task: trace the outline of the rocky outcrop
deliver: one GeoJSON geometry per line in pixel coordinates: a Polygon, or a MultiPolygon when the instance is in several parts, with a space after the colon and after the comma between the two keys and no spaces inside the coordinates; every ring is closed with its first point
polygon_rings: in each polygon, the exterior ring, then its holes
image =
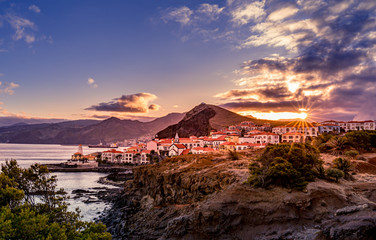
{"type": "Polygon", "coordinates": [[[376,180],[372,182],[352,182],[344,181],[340,184],[331,183],[321,180],[309,184],[305,192],[287,190],[282,188],[264,189],[254,188],[243,182],[247,179],[249,160],[243,159],[236,161],[227,160],[225,156],[190,156],[183,158],[173,158],[161,164],[139,167],[134,170],[134,179],[126,183],[125,194],[120,197],[115,206],[103,220],[107,224],[114,235],[114,239],[294,239],[374,239],[376,227],[376,206],[374,196],[376,196],[376,180]]]}
{"type": "Polygon", "coordinates": [[[177,132],[180,137],[199,136],[208,136],[211,130],[215,129],[218,130],[224,127],[239,123],[243,121],[249,121],[253,119],[243,116],[239,115],[235,113],[220,107],[213,105],[202,103],[186,113],[185,117],[181,121],[176,124],[172,125],[157,133],[158,138],[173,138],[177,132]]]}

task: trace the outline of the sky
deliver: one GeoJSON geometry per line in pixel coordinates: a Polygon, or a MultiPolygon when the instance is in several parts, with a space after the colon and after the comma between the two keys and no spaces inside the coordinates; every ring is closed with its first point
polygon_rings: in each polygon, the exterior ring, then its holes
{"type": "Polygon", "coordinates": [[[113,116],[125,119],[139,119],[145,121],[174,112],[185,112],[202,102],[218,105],[239,113],[264,118],[283,118],[294,117],[306,112],[311,120],[319,121],[331,119],[346,120],[376,119],[376,0],[327,1],[315,0],[266,0],[248,1],[238,0],[216,1],[180,0],[88,1],[67,0],[63,1],[34,0],[21,1],[0,0],[0,119],[19,120],[103,119],[113,116]]]}

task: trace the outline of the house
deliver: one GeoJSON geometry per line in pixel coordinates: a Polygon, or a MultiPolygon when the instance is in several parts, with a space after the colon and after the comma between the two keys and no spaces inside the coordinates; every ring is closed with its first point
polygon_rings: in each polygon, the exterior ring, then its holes
{"type": "Polygon", "coordinates": [[[148,164],[150,163],[150,159],[148,157],[149,154],[150,156],[151,150],[143,150],[142,152],[141,150],[140,159],[139,165],[140,164],[148,164]]]}
{"type": "Polygon", "coordinates": [[[305,138],[303,133],[291,132],[287,132],[289,133],[282,134],[282,142],[287,143],[301,143],[305,141],[305,138]]]}
{"type": "Polygon", "coordinates": [[[366,120],[368,121],[349,121],[344,124],[344,129],[346,132],[351,131],[368,130],[375,130],[375,122],[371,120],[366,120]]]}
{"type": "Polygon", "coordinates": [[[320,133],[320,134],[333,132],[336,133],[340,133],[340,127],[339,125],[329,124],[323,124],[318,126],[318,133],[320,133]]]}
{"type": "Polygon", "coordinates": [[[172,144],[169,148],[169,151],[168,156],[176,156],[181,155],[182,152],[186,149],[187,149],[183,144],[177,143],[172,144]]]}
{"type": "Polygon", "coordinates": [[[214,138],[218,138],[222,136],[226,136],[227,134],[223,132],[211,132],[211,137],[214,138]]]}
{"type": "Polygon", "coordinates": [[[152,140],[154,141],[149,141],[146,146],[146,149],[152,151],[150,150],[154,150],[156,153],[158,150],[158,145],[157,141],[156,141],[152,140]]]}
{"type": "Polygon", "coordinates": [[[245,150],[250,148],[248,143],[239,143],[235,145],[235,149],[236,151],[240,151],[245,150]]]}
{"type": "Polygon", "coordinates": [[[226,140],[229,142],[238,143],[239,141],[239,135],[237,134],[231,134],[227,136],[226,135],[226,140]]]}
{"type": "Polygon", "coordinates": [[[264,143],[271,144],[278,144],[280,142],[279,135],[274,133],[268,132],[265,132],[257,134],[250,136],[254,138],[254,141],[250,143],[266,144],[264,143]]]}
{"type": "Polygon", "coordinates": [[[213,148],[205,147],[206,148],[202,147],[195,147],[197,148],[192,148],[191,150],[192,154],[202,154],[211,153],[215,151],[213,148]]]}
{"type": "Polygon", "coordinates": [[[116,149],[112,149],[102,152],[101,160],[103,161],[114,162],[121,162],[122,156],[123,156],[123,152],[115,150],[116,149]]]}
{"type": "Polygon", "coordinates": [[[133,151],[127,151],[123,153],[122,156],[121,163],[125,163],[134,164],[134,157],[136,153],[133,151]]]}
{"type": "Polygon", "coordinates": [[[223,150],[231,150],[231,151],[235,150],[235,145],[237,145],[233,142],[225,142],[221,144],[220,145],[220,149],[223,150]]]}

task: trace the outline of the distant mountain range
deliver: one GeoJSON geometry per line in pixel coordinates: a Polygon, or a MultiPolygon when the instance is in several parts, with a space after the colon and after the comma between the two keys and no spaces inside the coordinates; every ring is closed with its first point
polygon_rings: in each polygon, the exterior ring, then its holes
{"type": "Polygon", "coordinates": [[[243,121],[249,121],[255,119],[248,117],[242,116],[230,111],[220,107],[214,105],[210,105],[203,103],[194,108],[190,111],[186,113],[185,117],[178,123],[170,126],[163,130],[157,133],[158,138],[170,138],[174,137],[177,132],[180,137],[199,136],[207,136],[211,130],[219,130],[222,128],[239,123],[243,121]]]}
{"type": "Polygon", "coordinates": [[[180,121],[185,115],[184,113],[172,113],[149,122],[142,122],[135,120],[122,120],[113,117],[103,121],[93,120],[84,120],[68,121],[57,123],[29,124],[20,124],[4,127],[0,127],[0,142],[5,143],[56,144],[97,144],[101,141],[105,143],[109,143],[146,136],[153,136],[154,134],[170,125],[174,124],[180,121]]]}
{"type": "Polygon", "coordinates": [[[192,135],[201,136],[207,136],[212,129],[218,130],[224,127],[252,119],[248,117],[244,117],[220,107],[203,103],[195,107],[187,113],[172,113],[149,122],[143,122],[136,120],[123,120],[113,117],[102,121],[96,120],[87,120],[65,121],[57,123],[51,123],[29,124],[21,122],[10,126],[0,127],[0,142],[5,143],[53,144],[98,144],[100,141],[104,143],[109,143],[121,141],[125,139],[133,139],[143,137],[153,137],[157,132],[158,138],[166,138],[174,137],[177,131],[181,137],[187,137],[192,135]]]}

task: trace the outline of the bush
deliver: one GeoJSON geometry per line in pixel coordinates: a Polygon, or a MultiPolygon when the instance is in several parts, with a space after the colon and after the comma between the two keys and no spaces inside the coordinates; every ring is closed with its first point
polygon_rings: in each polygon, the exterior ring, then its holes
{"type": "Polygon", "coordinates": [[[352,159],[357,158],[355,157],[359,155],[359,152],[355,150],[350,150],[345,152],[345,156],[346,156],[352,159]]]}
{"type": "Polygon", "coordinates": [[[333,164],[334,163],[333,167],[338,169],[344,172],[345,175],[347,175],[349,174],[350,166],[351,168],[351,163],[348,159],[342,158],[337,158],[333,160],[333,164]]]}
{"type": "Polygon", "coordinates": [[[251,185],[258,187],[267,187],[271,185],[281,186],[287,188],[304,189],[309,182],[314,180],[317,175],[319,175],[317,169],[321,169],[322,163],[319,159],[319,151],[314,147],[306,143],[305,144],[299,143],[293,144],[282,144],[267,146],[259,159],[257,163],[251,164],[249,168],[251,173],[251,175],[248,180],[251,185]]]}
{"type": "Polygon", "coordinates": [[[239,160],[240,157],[238,152],[235,150],[233,151],[229,150],[228,154],[230,159],[233,160],[239,160]]]}
{"type": "Polygon", "coordinates": [[[330,179],[334,179],[336,183],[339,179],[343,177],[344,177],[344,172],[338,169],[334,168],[328,168],[326,172],[327,177],[330,179]]]}
{"type": "Polygon", "coordinates": [[[352,131],[354,132],[350,132],[346,133],[345,137],[347,138],[349,145],[359,151],[368,151],[373,147],[372,144],[372,139],[375,132],[376,131],[352,131]]]}

